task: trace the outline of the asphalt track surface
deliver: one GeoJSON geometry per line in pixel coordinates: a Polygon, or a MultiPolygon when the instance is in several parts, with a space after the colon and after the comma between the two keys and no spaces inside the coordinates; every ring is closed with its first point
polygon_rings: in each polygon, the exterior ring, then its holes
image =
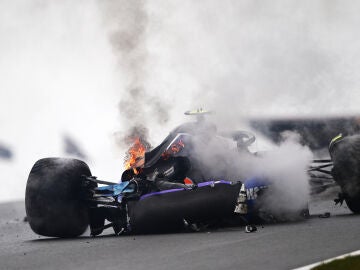
{"type": "Polygon", "coordinates": [[[95,238],[89,237],[89,231],[81,237],[74,239],[60,239],[41,237],[34,234],[27,223],[23,222],[24,214],[24,202],[0,204],[0,269],[125,269],[129,270],[144,269],[154,269],[158,270],[167,269],[175,270],[180,269],[278,269],[291,269],[360,249],[360,216],[351,214],[345,206],[334,206],[330,200],[315,200],[310,203],[311,218],[302,222],[259,226],[257,232],[251,233],[245,233],[243,227],[227,228],[195,233],[178,233],[170,234],[125,236],[117,237],[113,236],[111,230],[106,231],[105,235],[95,238]],[[326,211],[331,213],[331,218],[319,218],[318,215],[326,211]]]}

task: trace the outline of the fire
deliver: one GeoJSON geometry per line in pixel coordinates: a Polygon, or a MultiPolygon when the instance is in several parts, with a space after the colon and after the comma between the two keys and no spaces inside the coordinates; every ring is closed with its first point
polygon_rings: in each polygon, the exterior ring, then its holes
{"type": "Polygon", "coordinates": [[[185,145],[182,140],[179,140],[178,142],[171,145],[171,150],[173,153],[177,153],[181,151],[181,149],[185,147],[185,145]]]}
{"type": "Polygon", "coordinates": [[[136,168],[142,166],[144,162],[145,151],[147,150],[145,146],[142,142],[140,138],[141,137],[136,137],[132,145],[128,150],[124,165],[126,170],[132,168],[135,174],[139,174],[140,170],[136,168]]]}
{"type": "Polygon", "coordinates": [[[175,154],[181,151],[185,146],[184,142],[181,139],[171,145],[162,155],[162,157],[164,160],[168,159],[171,155],[175,154]]]}

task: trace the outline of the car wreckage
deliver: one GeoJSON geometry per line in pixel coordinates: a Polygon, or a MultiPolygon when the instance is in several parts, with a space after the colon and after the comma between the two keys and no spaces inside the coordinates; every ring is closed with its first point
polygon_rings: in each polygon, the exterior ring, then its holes
{"type": "MultiPolygon", "coordinates": [[[[309,217],[309,212],[306,201],[299,209],[275,215],[271,214],[271,208],[264,214],[265,198],[272,194],[273,183],[266,178],[252,177],[244,179],[230,178],[221,172],[216,176],[209,176],[198,160],[192,156],[192,149],[197,138],[214,137],[231,139],[237,144],[233,152],[255,156],[259,153],[252,153],[247,149],[255,140],[255,136],[247,131],[219,132],[203,118],[207,111],[200,110],[186,113],[197,116],[197,121],[184,124],[173,130],[160,145],[149,151],[140,150],[144,155],[136,155],[122,175],[120,184],[101,180],[92,175],[88,165],[81,160],[65,158],[46,158],[38,160],[31,169],[27,182],[25,200],[27,218],[32,230],[39,235],[54,237],[76,237],[84,233],[90,224],[90,235],[95,236],[101,234],[105,228],[113,228],[116,235],[139,233],[152,233],[185,230],[198,230],[203,226],[244,225],[247,232],[256,230],[255,224],[269,219],[283,221],[284,217],[291,220],[309,217]]],[[[332,140],[329,145],[330,158],[314,160],[308,171],[310,177],[317,180],[333,181],[341,187],[341,192],[336,200],[337,204],[345,201],[352,212],[360,214],[360,135],[343,136],[339,135],[332,140]]]]}

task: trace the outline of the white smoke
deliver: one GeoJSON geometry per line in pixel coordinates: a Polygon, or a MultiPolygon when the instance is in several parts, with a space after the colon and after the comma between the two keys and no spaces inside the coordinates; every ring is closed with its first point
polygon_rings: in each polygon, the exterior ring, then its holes
{"type": "Polygon", "coordinates": [[[300,137],[295,133],[287,132],[283,134],[283,140],[278,146],[273,146],[271,150],[257,153],[251,153],[244,150],[237,149],[234,143],[231,144],[227,139],[220,137],[203,136],[195,137],[194,149],[192,153],[199,164],[205,172],[202,176],[209,180],[214,179],[222,179],[239,181],[243,181],[256,178],[265,180],[270,183],[270,192],[267,193],[266,204],[266,208],[276,212],[293,212],[296,210],[304,209],[309,199],[309,178],[307,171],[313,157],[309,148],[300,144],[300,137]]]}
{"type": "Polygon", "coordinates": [[[358,26],[360,21],[356,11],[360,6],[358,2],[350,1],[256,1],[223,1],[209,0],[198,2],[186,1],[168,1],[161,4],[148,2],[149,23],[148,30],[148,50],[152,62],[148,85],[151,92],[158,88],[162,88],[161,98],[166,91],[177,97],[174,111],[179,112],[184,105],[201,106],[216,110],[219,118],[227,124],[249,116],[300,115],[325,115],[358,113],[357,101],[360,97],[358,75],[356,71],[360,63],[358,47],[360,42],[358,26]]]}
{"type": "Polygon", "coordinates": [[[300,138],[294,134],[290,134],[290,136],[286,136],[281,144],[271,151],[263,153],[259,160],[254,165],[252,168],[256,170],[257,175],[262,176],[269,180],[272,186],[270,187],[271,193],[267,200],[270,209],[275,209],[275,212],[300,210],[305,208],[309,199],[309,177],[307,171],[310,164],[313,158],[311,151],[305,146],[300,145],[299,140],[300,138]]]}
{"type": "Polygon", "coordinates": [[[185,120],[182,115],[185,110],[201,107],[216,111],[217,124],[223,128],[242,125],[249,116],[265,117],[278,116],[318,116],[343,115],[359,113],[357,102],[360,98],[358,74],[355,72],[360,64],[358,25],[360,21],[356,11],[360,5],[356,2],[330,1],[259,1],[245,0],[241,1],[227,0],[220,2],[213,0],[206,0],[198,3],[190,0],[173,0],[160,3],[152,1],[108,1],[100,1],[113,49],[120,68],[119,76],[127,78],[127,83],[118,86],[122,96],[120,100],[120,120],[130,126],[139,122],[149,128],[152,144],[159,142],[169,129],[185,120]]]}

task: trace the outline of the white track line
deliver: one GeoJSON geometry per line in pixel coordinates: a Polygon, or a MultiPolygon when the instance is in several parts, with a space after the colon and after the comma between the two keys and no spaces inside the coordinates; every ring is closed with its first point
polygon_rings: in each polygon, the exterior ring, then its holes
{"type": "Polygon", "coordinates": [[[330,262],[335,260],[344,258],[349,256],[353,256],[360,255],[360,250],[358,250],[353,252],[345,254],[344,254],[340,256],[332,258],[322,261],[309,265],[294,269],[292,270],[309,270],[319,265],[330,262]]]}

